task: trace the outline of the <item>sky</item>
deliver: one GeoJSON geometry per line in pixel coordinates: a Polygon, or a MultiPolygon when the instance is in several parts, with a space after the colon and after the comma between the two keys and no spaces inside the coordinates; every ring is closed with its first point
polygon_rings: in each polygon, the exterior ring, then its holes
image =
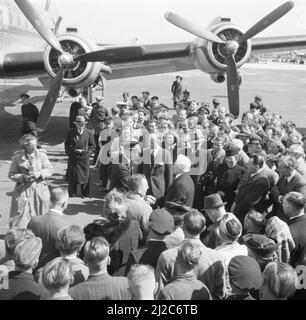
{"type": "MultiPolygon", "coordinates": [[[[79,31],[96,41],[112,44],[123,44],[138,39],[138,43],[159,43],[192,41],[195,37],[172,25],[163,18],[166,11],[171,11],[181,15],[205,27],[217,16],[230,17],[234,23],[238,24],[246,30],[285,1],[281,0],[59,0],[55,0],[59,12],[64,18],[63,23],[67,26],[79,27],[79,31]]],[[[260,34],[259,37],[301,34],[306,34],[306,0],[295,0],[295,7],[285,16],[260,34]]]]}

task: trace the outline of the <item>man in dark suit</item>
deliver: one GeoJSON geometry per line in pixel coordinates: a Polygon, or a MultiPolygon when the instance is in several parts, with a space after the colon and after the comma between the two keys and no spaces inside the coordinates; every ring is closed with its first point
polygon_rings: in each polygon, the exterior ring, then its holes
{"type": "Polygon", "coordinates": [[[146,91],[144,91],[142,92],[143,102],[143,106],[146,110],[151,111],[151,101],[149,97],[150,97],[150,92],[146,91]]]}
{"type": "Polygon", "coordinates": [[[216,185],[217,191],[224,193],[223,200],[226,204],[225,207],[227,212],[230,212],[230,209],[235,199],[235,192],[243,176],[246,172],[246,169],[237,164],[238,160],[238,150],[233,148],[226,150],[226,155],[225,162],[220,164],[216,170],[217,183],[216,185]]]}
{"type": "Polygon", "coordinates": [[[35,125],[38,119],[39,115],[39,111],[37,107],[29,101],[30,96],[24,93],[20,95],[22,102],[23,103],[21,108],[23,123],[22,130],[22,134],[31,133],[33,133],[33,129],[35,131],[36,126],[35,125]]]}
{"type": "Polygon", "coordinates": [[[192,207],[194,199],[194,195],[195,187],[192,179],[189,174],[191,166],[191,162],[189,158],[183,155],[179,155],[174,165],[174,174],[175,178],[169,189],[167,190],[164,198],[164,202],[179,200],[187,206],[192,207]]]}
{"type": "Polygon", "coordinates": [[[128,144],[124,145],[116,158],[112,158],[112,162],[110,180],[110,185],[109,189],[111,190],[115,188],[124,193],[129,191],[128,184],[128,180],[131,175],[139,173],[140,167],[138,162],[141,151],[141,149],[138,141],[132,139],[128,144]]]}
{"type": "Polygon", "coordinates": [[[84,251],[85,253],[85,261],[89,268],[89,276],[88,280],[71,288],[69,292],[70,296],[75,300],[130,300],[130,294],[128,288],[128,282],[127,278],[121,277],[113,277],[108,274],[107,267],[110,262],[109,251],[110,251],[109,244],[103,237],[96,237],[86,243],[84,251]]]}
{"type": "Polygon", "coordinates": [[[264,169],[265,161],[263,155],[257,154],[253,154],[250,158],[247,168],[248,172],[244,175],[238,187],[238,193],[236,197],[232,208],[234,213],[238,218],[243,225],[244,222],[244,217],[252,208],[263,214],[266,209],[266,204],[265,199],[270,187],[269,179],[264,169]]]}
{"type": "Polygon", "coordinates": [[[36,237],[41,238],[42,242],[42,249],[37,268],[44,266],[47,263],[60,255],[59,251],[56,248],[55,244],[57,237],[58,231],[65,228],[69,227],[69,223],[64,219],[63,213],[66,209],[68,205],[69,196],[67,190],[61,187],[59,187],[52,190],[50,195],[51,209],[47,214],[39,216],[32,217],[28,225],[28,229],[32,230],[36,237]]]}
{"type": "Polygon", "coordinates": [[[173,164],[171,155],[169,151],[161,148],[159,144],[158,137],[154,134],[150,135],[151,148],[144,149],[143,158],[143,173],[146,177],[149,185],[149,194],[154,196],[157,200],[164,196],[167,189],[169,188],[173,181],[173,164]]]}
{"type": "Polygon", "coordinates": [[[295,244],[295,249],[291,253],[291,264],[296,267],[304,257],[306,253],[306,216],[304,212],[305,207],[306,203],[306,198],[301,193],[295,192],[290,192],[286,194],[283,200],[282,205],[285,216],[288,217],[289,223],[288,221],[290,232],[295,244]]]}
{"type": "Polygon", "coordinates": [[[86,128],[86,123],[84,116],[77,116],[75,122],[76,128],[71,129],[68,134],[65,143],[65,151],[69,158],[68,162],[68,166],[66,174],[66,180],[69,181],[69,196],[73,197],[77,195],[77,185],[81,185],[81,191],[82,197],[88,197],[89,195],[90,162],[89,154],[94,151],[95,145],[94,136],[92,132],[86,128]]]}
{"type": "Polygon", "coordinates": [[[276,187],[272,188],[270,196],[273,204],[274,204],[273,209],[273,214],[278,216],[278,217],[288,223],[288,218],[284,214],[283,208],[281,204],[283,197],[288,193],[293,191],[300,193],[306,198],[306,180],[301,174],[297,172],[296,167],[297,165],[295,156],[286,155],[281,158],[278,164],[278,169],[280,177],[276,185],[276,187]]]}

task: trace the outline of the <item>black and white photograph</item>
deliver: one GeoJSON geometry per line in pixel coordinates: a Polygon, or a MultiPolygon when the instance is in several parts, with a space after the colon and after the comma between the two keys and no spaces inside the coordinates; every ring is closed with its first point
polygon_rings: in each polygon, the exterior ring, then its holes
{"type": "Polygon", "coordinates": [[[102,315],[116,320],[123,316],[144,319],[149,316],[198,316],[210,303],[199,300],[306,300],[306,4],[304,0],[116,0],[0,0],[0,300],[104,300],[102,315]],[[136,300],[152,301],[148,304],[135,304],[136,300]]]}

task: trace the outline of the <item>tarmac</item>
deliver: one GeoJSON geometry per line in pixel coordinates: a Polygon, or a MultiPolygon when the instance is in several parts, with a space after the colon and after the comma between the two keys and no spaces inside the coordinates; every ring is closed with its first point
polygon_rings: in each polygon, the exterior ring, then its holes
{"type": "MultiPolygon", "coordinates": [[[[257,93],[263,97],[264,104],[272,112],[280,113],[284,119],[294,121],[301,128],[306,128],[306,65],[274,64],[247,64],[240,71],[243,80],[240,92],[241,114],[249,108],[249,104],[257,93]]],[[[14,184],[8,177],[10,162],[13,153],[20,148],[18,141],[20,137],[21,120],[19,98],[19,94],[23,92],[30,94],[33,102],[40,108],[46,92],[41,86],[38,80],[34,79],[0,81],[0,216],[0,237],[4,234],[9,226],[11,201],[14,184]]],[[[48,151],[49,158],[54,168],[54,175],[48,180],[49,186],[65,185],[65,173],[67,165],[67,157],[64,151],[64,142],[68,129],[68,117],[71,100],[67,100],[56,105],[47,129],[40,137],[41,146],[48,151]]],[[[117,80],[107,82],[105,90],[105,105],[109,108],[122,99],[121,92],[128,91],[132,95],[141,95],[142,90],[149,90],[151,94],[159,96],[161,102],[172,107],[170,88],[176,77],[176,73],[117,80]]],[[[103,214],[103,194],[99,186],[98,172],[92,169],[91,176],[91,198],[84,199],[78,198],[70,199],[65,218],[69,221],[83,227],[95,220],[103,214]]],[[[216,84],[205,74],[198,70],[193,70],[179,73],[184,77],[184,87],[191,91],[191,97],[199,102],[206,101],[211,102],[214,97],[219,98],[224,106],[227,106],[226,84],[216,84]]],[[[94,95],[102,95],[99,90],[94,95]]]]}

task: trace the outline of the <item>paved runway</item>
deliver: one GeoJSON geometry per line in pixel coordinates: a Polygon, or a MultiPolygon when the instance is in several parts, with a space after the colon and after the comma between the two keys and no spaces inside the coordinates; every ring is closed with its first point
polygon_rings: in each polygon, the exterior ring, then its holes
{"type": "MultiPolygon", "coordinates": [[[[263,97],[265,106],[269,108],[271,112],[278,112],[286,119],[294,121],[298,127],[306,128],[306,65],[270,64],[247,64],[240,70],[243,81],[241,88],[241,114],[248,109],[250,103],[255,95],[259,94],[263,97]]],[[[7,177],[9,166],[9,162],[14,151],[19,149],[18,142],[21,124],[20,107],[18,103],[19,94],[26,91],[33,97],[34,103],[40,108],[46,91],[42,89],[38,80],[23,80],[14,81],[10,80],[5,82],[0,79],[0,217],[0,230],[8,226],[11,195],[14,185],[7,177]]],[[[47,149],[51,160],[54,166],[54,175],[49,184],[56,185],[64,183],[64,175],[66,167],[66,156],[64,152],[63,144],[68,128],[68,118],[70,102],[68,101],[56,105],[48,127],[41,137],[42,146],[47,149]]],[[[172,106],[170,89],[176,74],[158,75],[110,81],[106,85],[105,103],[107,107],[112,107],[116,101],[120,101],[122,92],[127,90],[132,95],[139,95],[145,89],[160,97],[160,101],[172,106]]],[[[218,97],[225,106],[227,107],[226,84],[217,84],[211,81],[209,76],[197,70],[181,72],[184,78],[185,87],[191,91],[191,97],[198,101],[212,101],[213,97],[218,97]]],[[[100,212],[101,202],[101,193],[95,184],[97,181],[93,175],[93,198],[85,201],[78,199],[72,199],[68,209],[68,219],[79,225],[83,226],[95,219],[100,212]]],[[[99,90],[95,94],[100,95],[99,90]]]]}

